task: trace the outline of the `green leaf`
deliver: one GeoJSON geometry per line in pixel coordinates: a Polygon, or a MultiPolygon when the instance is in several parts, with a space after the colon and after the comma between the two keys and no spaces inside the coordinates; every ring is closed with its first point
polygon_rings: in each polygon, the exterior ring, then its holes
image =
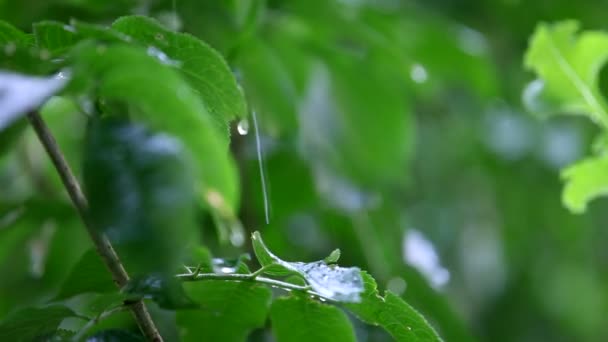
{"type": "Polygon", "coordinates": [[[70,23],[71,29],[73,29],[78,37],[82,39],[86,38],[89,39],[95,39],[96,41],[107,42],[129,42],[129,37],[106,26],[94,24],[89,23],[77,20],[71,20],[70,23]]]}
{"type": "Polygon", "coordinates": [[[363,276],[365,287],[365,291],[362,295],[362,299],[360,303],[346,303],[345,307],[363,321],[369,324],[378,325],[382,327],[395,338],[396,341],[421,341],[441,341],[441,339],[429,323],[414,309],[399,297],[388,291],[383,298],[378,292],[377,285],[374,279],[368,274],[364,272],[363,276]]]}
{"type": "Polygon", "coordinates": [[[18,44],[26,44],[31,42],[31,36],[23,32],[16,28],[12,25],[5,21],[0,20],[0,47],[4,48],[7,44],[11,43],[18,44]]]}
{"type": "Polygon", "coordinates": [[[0,131],[2,131],[10,125],[28,112],[35,109],[45,102],[49,97],[63,89],[67,82],[67,78],[55,77],[36,77],[19,74],[0,71],[0,131]]]}
{"type": "Polygon", "coordinates": [[[53,333],[65,318],[78,316],[70,309],[61,305],[54,305],[41,308],[29,308],[18,311],[7,317],[0,323],[0,341],[32,341],[39,337],[53,333]]]}
{"type": "Polygon", "coordinates": [[[243,95],[237,84],[236,80],[224,59],[219,53],[202,41],[192,35],[170,31],[151,18],[140,16],[128,16],[119,19],[113,23],[112,28],[133,38],[138,42],[147,46],[149,52],[163,62],[177,67],[193,88],[197,91],[212,114],[218,130],[224,135],[229,134],[228,122],[236,118],[246,117],[247,110],[243,95]]]}
{"type": "Polygon", "coordinates": [[[337,263],[341,255],[341,253],[340,249],[334,249],[330,254],[330,255],[323,260],[326,264],[330,264],[337,263]]]}
{"type": "MultiPolygon", "coordinates": [[[[311,289],[323,297],[329,299],[342,302],[356,302],[360,301],[360,294],[364,291],[360,268],[355,267],[345,268],[333,265],[329,265],[324,261],[319,261],[307,263],[301,262],[287,262],[282,260],[273,254],[265,245],[261,237],[260,233],[256,231],[252,236],[252,242],[254,251],[259,262],[265,269],[265,273],[273,275],[283,275],[298,274],[308,283],[311,289]]],[[[336,260],[339,255],[335,250],[327,259],[336,260]]]]}
{"type": "Polygon", "coordinates": [[[186,294],[180,281],[172,275],[158,274],[151,274],[131,280],[121,291],[126,294],[128,299],[135,300],[139,300],[143,298],[153,300],[162,308],[171,310],[189,308],[196,308],[197,304],[192,301],[186,294]]]}
{"type": "Polygon", "coordinates": [[[182,341],[209,341],[240,342],[245,341],[251,331],[264,326],[268,312],[272,295],[267,287],[247,282],[230,282],[209,280],[209,281],[186,283],[184,286],[189,296],[201,305],[201,309],[177,311],[177,321],[181,333],[182,341]]]}
{"type": "Polygon", "coordinates": [[[57,330],[53,332],[37,338],[35,342],[62,342],[71,341],[71,340],[75,334],[75,332],[70,330],[62,329],[57,329],[57,330]]]}
{"type": "Polygon", "coordinates": [[[270,313],[271,322],[273,333],[278,342],[289,342],[328,341],[337,342],[356,341],[355,335],[351,323],[346,315],[339,309],[335,307],[317,302],[301,296],[291,296],[277,299],[273,302],[270,313]]]}
{"type": "Polygon", "coordinates": [[[113,329],[109,329],[98,332],[86,338],[86,342],[144,342],[145,340],[142,336],[126,330],[113,329]]]}
{"type": "Polygon", "coordinates": [[[598,31],[586,31],[578,34],[579,24],[575,21],[564,21],[556,24],[539,24],[531,39],[525,58],[525,66],[536,73],[541,80],[537,82],[535,88],[529,87],[525,96],[527,105],[533,104],[531,110],[545,111],[549,108],[557,106],[562,112],[587,115],[596,123],[604,128],[608,128],[608,107],[598,87],[598,79],[599,71],[608,58],[608,35],[598,31]]]}
{"type": "Polygon", "coordinates": [[[78,295],[85,293],[106,292],[114,291],[117,289],[110,274],[98,255],[95,250],[88,250],[81,258],[78,262],[72,269],[60,288],[59,292],[55,299],[56,300],[66,299],[78,295]]]}
{"type": "Polygon", "coordinates": [[[128,271],[136,276],[152,272],[171,273],[180,266],[183,259],[182,251],[190,244],[197,241],[197,230],[195,225],[193,177],[190,167],[190,159],[182,144],[175,137],[162,133],[153,133],[140,125],[132,124],[114,119],[93,119],[89,126],[86,142],[83,177],[90,208],[90,215],[95,228],[109,237],[124,260],[128,271]]]}
{"type": "Polygon", "coordinates": [[[64,54],[75,44],[76,40],[75,30],[71,26],[55,21],[42,21],[32,25],[37,47],[48,50],[53,56],[60,56],[64,54]]]}
{"type": "MultiPolygon", "coordinates": [[[[204,105],[178,73],[148,54],[143,50],[135,47],[118,44],[105,47],[85,44],[77,48],[74,54],[75,63],[74,72],[77,80],[72,83],[72,90],[87,84],[91,87],[96,84],[95,93],[106,101],[115,101],[127,104],[133,109],[129,112],[137,121],[145,123],[149,128],[165,132],[179,138],[190,151],[196,160],[197,173],[199,184],[209,205],[225,217],[234,217],[235,209],[238,202],[238,181],[235,164],[228,152],[228,146],[219,136],[204,105]]],[[[112,115],[124,115],[128,113],[108,113],[112,115]]]]}
{"type": "Polygon", "coordinates": [[[572,165],[562,171],[561,176],[566,183],[562,195],[562,200],[564,204],[571,212],[579,214],[585,212],[587,206],[590,201],[598,197],[608,195],[608,155],[602,155],[600,156],[587,158],[572,165]]]}

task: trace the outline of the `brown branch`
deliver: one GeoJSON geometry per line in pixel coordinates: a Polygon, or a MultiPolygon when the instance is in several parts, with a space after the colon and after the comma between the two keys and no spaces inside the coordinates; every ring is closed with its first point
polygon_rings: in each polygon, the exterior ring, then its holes
{"type": "MultiPolygon", "coordinates": [[[[97,252],[110,272],[116,285],[121,288],[129,281],[129,277],[119,258],[107,237],[95,230],[88,216],[88,203],[75,176],[73,174],[60,149],[50,131],[40,116],[37,112],[29,112],[28,118],[38,137],[52,161],[60,176],[62,181],[90,236],[97,252]]],[[[162,342],[163,340],[149,314],[146,307],[142,301],[132,304],[130,308],[141,330],[148,340],[156,342],[162,342]]]]}

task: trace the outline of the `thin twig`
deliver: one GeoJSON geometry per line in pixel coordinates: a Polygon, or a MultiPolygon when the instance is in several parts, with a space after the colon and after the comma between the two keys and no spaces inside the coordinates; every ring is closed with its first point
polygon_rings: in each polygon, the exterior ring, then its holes
{"type": "MultiPolygon", "coordinates": [[[[97,252],[110,272],[116,285],[120,288],[124,286],[129,281],[129,277],[111,244],[105,235],[101,234],[95,230],[88,216],[88,203],[75,176],[73,174],[60,149],[50,131],[40,116],[37,112],[29,112],[28,118],[38,137],[52,161],[59,174],[63,183],[87,230],[89,235],[93,242],[97,252]]],[[[159,342],[163,341],[143,302],[139,301],[131,305],[131,310],[139,326],[143,333],[149,341],[159,342]]]]}
{"type": "Polygon", "coordinates": [[[180,274],[176,275],[177,278],[183,281],[197,281],[216,280],[229,281],[252,282],[269,285],[278,288],[290,291],[301,291],[328,301],[333,301],[333,299],[324,296],[312,290],[311,286],[305,285],[298,285],[275,279],[259,276],[260,272],[256,272],[247,274],[229,273],[195,273],[197,272],[180,274]]]}
{"type": "Polygon", "coordinates": [[[102,312],[89,321],[72,337],[72,341],[80,341],[91,328],[102,320],[108,317],[117,312],[127,309],[127,307],[120,305],[122,306],[115,307],[102,312]]]}

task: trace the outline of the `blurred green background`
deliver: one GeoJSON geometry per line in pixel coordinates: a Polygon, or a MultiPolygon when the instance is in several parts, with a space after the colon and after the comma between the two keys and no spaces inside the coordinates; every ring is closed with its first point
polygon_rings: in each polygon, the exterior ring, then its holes
{"type": "MultiPolygon", "coordinates": [[[[317,260],[336,247],[342,248],[342,263],[370,270],[381,286],[401,295],[431,322],[446,341],[608,341],[608,202],[596,200],[585,215],[572,215],[562,206],[559,170],[587,154],[597,129],[583,119],[565,117],[546,121],[526,113],[521,103],[521,91],[533,77],[522,66],[523,54],[536,23],[577,18],[585,29],[606,29],[608,2],[555,0],[527,1],[272,0],[177,0],[173,1],[97,0],[0,0],[0,17],[29,32],[33,22],[49,18],[66,22],[71,18],[108,24],[120,15],[135,13],[154,16],[170,27],[195,34],[223,53],[241,83],[255,117],[233,128],[232,149],[240,167],[242,186],[241,219],[247,231],[260,230],[274,251],[288,260],[317,260]]],[[[48,299],[90,244],[33,132],[28,130],[15,143],[0,145],[0,318],[15,308],[48,299]]],[[[46,106],[44,116],[78,173],[84,120],[65,102],[57,101],[46,106]]],[[[234,257],[243,249],[218,245],[211,219],[200,218],[205,240],[217,256],[234,257]]],[[[357,325],[359,341],[388,340],[378,330],[357,325]]],[[[263,339],[261,332],[251,339],[263,339]]]]}

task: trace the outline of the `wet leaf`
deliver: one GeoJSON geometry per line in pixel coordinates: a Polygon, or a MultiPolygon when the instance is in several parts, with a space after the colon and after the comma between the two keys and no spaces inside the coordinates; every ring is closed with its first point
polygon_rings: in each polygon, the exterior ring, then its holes
{"type": "Polygon", "coordinates": [[[217,133],[210,114],[190,87],[177,72],[148,54],[142,49],[120,44],[116,44],[105,47],[85,44],[80,46],[74,54],[75,62],[74,73],[77,79],[72,85],[72,90],[82,89],[83,85],[95,86],[95,94],[107,101],[114,101],[129,105],[131,109],[128,113],[108,113],[109,115],[122,116],[129,114],[137,121],[146,124],[149,128],[168,133],[178,138],[191,153],[196,160],[197,190],[202,190],[210,207],[227,217],[233,217],[238,199],[238,180],[234,163],[228,152],[228,145],[217,133]]]}
{"type": "MultiPolygon", "coordinates": [[[[259,232],[254,232],[252,238],[253,248],[257,258],[260,263],[266,270],[264,273],[275,275],[284,275],[297,274],[304,278],[313,291],[328,299],[344,302],[356,302],[360,301],[360,294],[364,291],[361,275],[361,270],[356,267],[345,268],[334,265],[329,265],[324,261],[320,261],[307,263],[301,262],[287,262],[282,260],[273,254],[265,245],[259,232]]],[[[331,260],[337,259],[335,251],[327,258],[331,260]]]]}
{"type": "Polygon", "coordinates": [[[0,341],[13,341],[17,342],[22,341],[27,342],[32,341],[39,337],[53,333],[65,318],[78,316],[72,310],[62,305],[54,305],[41,308],[29,308],[18,311],[7,317],[0,322],[0,341]]]}
{"type": "Polygon", "coordinates": [[[251,331],[264,326],[272,297],[271,291],[267,287],[247,282],[230,282],[210,280],[185,283],[184,286],[188,295],[201,305],[201,309],[178,311],[176,315],[181,334],[182,341],[186,342],[193,341],[214,341],[237,342],[245,341],[251,331]]]}
{"type": "Polygon", "coordinates": [[[203,101],[213,116],[216,126],[223,137],[229,135],[228,123],[236,118],[244,118],[247,114],[246,103],[233,75],[226,62],[219,53],[202,41],[192,35],[170,31],[151,18],[140,16],[128,16],[119,19],[113,23],[112,28],[131,37],[136,41],[147,46],[148,52],[164,63],[175,66],[182,74],[201,97],[203,101]]]}
{"type": "Polygon", "coordinates": [[[424,319],[424,317],[399,297],[388,291],[383,298],[378,291],[376,281],[366,272],[362,273],[365,286],[365,291],[362,295],[362,300],[358,303],[346,303],[345,307],[366,323],[380,326],[392,335],[395,340],[400,342],[413,341],[442,341],[430,324],[424,319]]]}
{"type": "Polygon", "coordinates": [[[317,302],[301,296],[291,296],[277,299],[273,302],[270,313],[271,322],[273,333],[278,342],[298,342],[317,341],[321,342],[325,341],[329,342],[356,341],[353,328],[347,316],[339,308],[317,302]]]}

